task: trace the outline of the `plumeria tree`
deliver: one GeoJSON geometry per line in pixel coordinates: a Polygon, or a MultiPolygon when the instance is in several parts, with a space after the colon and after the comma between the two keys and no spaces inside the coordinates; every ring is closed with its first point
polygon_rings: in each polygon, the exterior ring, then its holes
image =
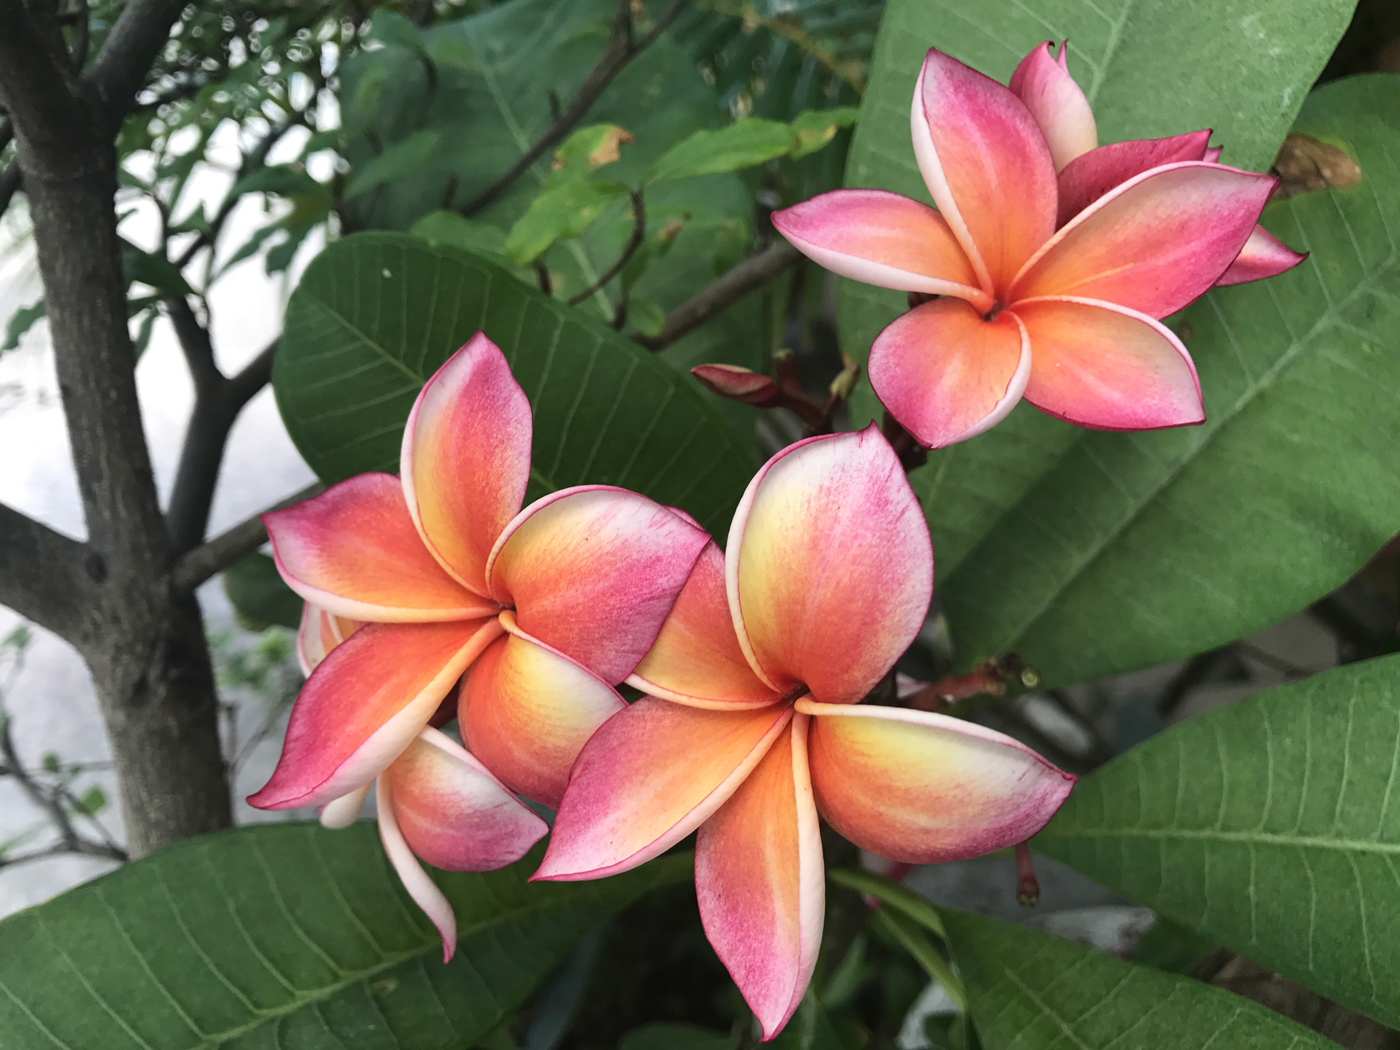
{"type": "Polygon", "coordinates": [[[83,653],[103,704],[130,843],[83,839],[65,767],[36,778],[0,721],[0,766],[55,815],[63,849],[138,860],[0,924],[0,1047],[590,1047],[1051,1049],[1380,1046],[1400,1039],[1395,771],[1400,764],[1400,662],[1394,604],[1336,668],[1111,746],[1067,688],[1180,660],[1170,692],[1255,631],[1328,600],[1400,533],[1400,350],[1395,337],[1400,82],[1356,58],[1380,17],[1345,0],[1113,3],[890,0],[884,4],[512,0],[499,4],[220,6],[139,0],[92,8],[0,0],[0,98],[8,115],[4,201],[22,195],[44,279],[44,300],[11,321],[12,337],[47,316],[88,526],[81,542],[2,507],[0,599],[83,653]],[[233,828],[213,677],[195,588],[221,571],[240,614],[293,628],[304,682],[285,722],[277,767],[247,802],[288,819],[233,828]],[[905,883],[917,867],[999,857],[1024,907],[1040,898],[1035,852],[1152,911],[1152,932],[1114,954],[922,896],[905,883]],[[226,533],[205,535],[225,440],[242,406],[270,381],[285,427],[319,483],[226,533]],[[135,396],[135,360],[158,317],[177,332],[195,384],[196,404],[170,499],[158,502],[135,396]],[[239,373],[220,371],[209,334],[209,292],[228,268],[252,259],[295,276],[280,336],[239,373]],[[232,129],[241,147],[221,197],[191,203],[186,189],[232,129]],[[1040,697],[1096,741],[1078,753],[1013,712],[1040,697]],[[226,244],[229,215],[250,195],[270,209],[251,240],[226,244]],[[133,244],[126,201],[154,208],[159,237],[133,244]],[[1231,978],[1256,967],[1289,1001],[1231,978]]]}

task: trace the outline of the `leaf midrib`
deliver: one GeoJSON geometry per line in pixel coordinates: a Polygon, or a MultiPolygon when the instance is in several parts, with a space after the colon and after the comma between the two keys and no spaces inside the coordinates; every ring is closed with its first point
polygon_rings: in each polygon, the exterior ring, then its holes
{"type": "Polygon", "coordinates": [[[1047,830],[1044,838],[1059,840],[1114,838],[1133,838],[1157,841],[1176,839],[1195,841],[1211,841],[1334,851],[1343,853],[1381,856],[1400,855],[1400,843],[1375,840],[1339,838],[1250,830],[1232,831],[1221,829],[1163,828],[1125,827],[1090,830],[1047,830]]]}

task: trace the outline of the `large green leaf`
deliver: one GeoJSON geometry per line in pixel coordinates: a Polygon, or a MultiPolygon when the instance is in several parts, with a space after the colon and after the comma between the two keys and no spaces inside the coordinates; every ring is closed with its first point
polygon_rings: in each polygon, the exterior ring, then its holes
{"type": "Polygon", "coordinates": [[[585,482],[621,485],[688,510],[713,531],[725,524],[754,467],[750,454],[695,384],[626,338],[581,313],[539,293],[483,259],[402,234],[360,234],[335,243],[311,263],[290,300],[273,378],[279,409],[295,444],[318,475],[329,482],[366,470],[397,471],[402,430],[413,401],[426,379],[479,328],[500,345],[531,402],[535,421],[531,495],[585,482]]]}
{"type": "Polygon", "coordinates": [[[1181,329],[1198,365],[1208,416],[1204,426],[1130,435],[1085,431],[1048,419],[1025,404],[989,434],[934,455],[913,478],[934,532],[945,604],[960,657],[965,663],[1013,649],[1041,668],[1052,685],[1143,667],[1217,645],[1281,619],[1343,583],[1400,527],[1400,488],[1393,484],[1400,450],[1400,266],[1394,232],[1400,230],[1400,174],[1393,151],[1400,78],[1377,74],[1329,84],[1311,97],[1297,124],[1298,130],[1338,142],[1357,158],[1364,175],[1358,186],[1272,204],[1263,221],[1284,239],[1314,254],[1303,266],[1267,282],[1215,290],[1186,312],[1181,329]]]}
{"type": "Polygon", "coordinates": [[[985,1050],[1126,1050],[1139,1047],[1154,1050],[1337,1050],[1335,1043],[1252,1001],[1191,979],[1121,961],[1091,948],[1021,926],[959,912],[944,911],[951,946],[969,993],[970,1009],[985,1050]]]}
{"type": "Polygon", "coordinates": [[[9,1050],[100,1047],[104,1050],[291,1047],[320,1048],[404,1046],[422,1050],[471,1047],[522,1002],[590,929],[649,889],[689,876],[689,857],[669,857],[617,878],[591,883],[529,884],[530,859],[492,875],[439,874],[437,879],[456,909],[460,933],[455,960],[444,967],[438,933],[402,890],[369,823],[333,833],[314,824],[275,824],[239,829],[181,843],[0,922],[0,1044],[9,1050]]]}
{"type": "Polygon", "coordinates": [[[1167,731],[1091,774],[1078,784],[1064,808],[1035,842],[1037,848],[1237,952],[1389,1025],[1400,1025],[1400,810],[1395,798],[1400,772],[1400,657],[1392,656],[1328,672],[1298,684],[1277,688],[1167,731]]]}

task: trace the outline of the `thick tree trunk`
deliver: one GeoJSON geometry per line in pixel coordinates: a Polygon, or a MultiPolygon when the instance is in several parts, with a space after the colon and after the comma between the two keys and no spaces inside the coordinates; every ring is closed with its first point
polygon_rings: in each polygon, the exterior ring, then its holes
{"type": "Polygon", "coordinates": [[[36,143],[19,135],[19,156],[32,219],[60,385],[89,533],[85,567],[93,585],[76,643],[89,663],[112,748],[131,854],[136,857],[178,839],[228,826],[232,817],[218,734],[218,706],[200,612],[194,598],[178,598],[169,583],[174,555],[159,508],[139,412],[114,207],[116,159],[111,140],[89,106],[77,106],[81,119],[36,143]]]}

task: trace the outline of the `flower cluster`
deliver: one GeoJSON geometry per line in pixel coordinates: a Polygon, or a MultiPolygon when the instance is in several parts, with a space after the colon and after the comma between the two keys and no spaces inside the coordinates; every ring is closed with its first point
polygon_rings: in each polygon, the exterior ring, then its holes
{"type": "MultiPolygon", "coordinates": [[[[439,928],[448,958],[456,941],[452,907],[418,862],[456,870],[488,870],[513,862],[551,833],[536,879],[589,880],[631,869],[696,833],[695,883],[705,932],[770,1039],[784,1026],[807,991],[825,915],[821,819],[857,846],[900,863],[968,858],[1024,842],[1047,823],[1075,781],[1018,742],[965,720],[867,702],[923,626],[933,590],[933,554],[926,522],[895,452],[877,429],[812,437],[780,451],[758,471],[739,504],[723,551],[686,513],[616,487],[584,486],[554,492],[521,509],[530,479],[531,409],[500,350],[480,332],[426,383],[405,426],[400,475],[360,474],[301,505],[265,516],[279,571],[307,604],[297,647],[309,678],[292,711],[280,764],[251,802],[267,809],[318,807],[327,826],[350,824],[376,781],[380,837],[406,888],[439,928]],[[629,705],[615,689],[625,681],[645,695],[629,705]],[[557,811],[552,831],[528,801],[557,811]],[[441,730],[455,718],[461,743],[441,730]]],[[[914,88],[913,149],[938,210],[888,192],[837,190],[779,213],[774,223],[801,250],[838,273],[927,297],[883,331],[871,349],[870,380],[890,411],[924,445],[943,446],[988,429],[1024,397],[1046,412],[1088,426],[1125,430],[1201,422],[1195,366],[1162,319],[1216,284],[1261,278],[1301,259],[1255,226],[1274,180],[1219,165],[1207,132],[1100,147],[1087,99],[1044,44],[1024,60],[1007,88],[932,50],[914,88]]],[[[765,404],[781,392],[763,377],[715,372],[709,382],[765,404]]]]}

